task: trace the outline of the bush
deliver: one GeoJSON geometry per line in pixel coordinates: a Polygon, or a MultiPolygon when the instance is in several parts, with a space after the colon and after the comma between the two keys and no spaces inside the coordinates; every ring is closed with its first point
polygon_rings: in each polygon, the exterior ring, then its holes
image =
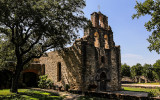
{"type": "Polygon", "coordinates": [[[148,94],[148,97],[156,97],[157,96],[157,92],[155,90],[151,90],[148,94]]]}
{"type": "Polygon", "coordinates": [[[50,89],[53,85],[53,83],[50,79],[46,79],[49,77],[47,75],[43,75],[39,77],[40,80],[38,82],[38,87],[45,89],[43,88],[49,88],[50,86],[50,89]]]}
{"type": "Polygon", "coordinates": [[[65,90],[68,91],[70,87],[67,83],[65,86],[65,90]]]}

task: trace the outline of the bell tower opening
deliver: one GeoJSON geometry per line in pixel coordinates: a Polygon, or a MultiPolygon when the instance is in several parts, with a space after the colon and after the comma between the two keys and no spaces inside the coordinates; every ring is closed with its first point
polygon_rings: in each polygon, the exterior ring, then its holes
{"type": "Polygon", "coordinates": [[[105,34],[104,37],[105,45],[105,49],[109,49],[108,39],[108,35],[105,34]]]}
{"type": "Polygon", "coordinates": [[[97,32],[95,32],[94,35],[95,40],[94,45],[95,47],[99,47],[100,46],[99,41],[99,33],[97,32]]]}

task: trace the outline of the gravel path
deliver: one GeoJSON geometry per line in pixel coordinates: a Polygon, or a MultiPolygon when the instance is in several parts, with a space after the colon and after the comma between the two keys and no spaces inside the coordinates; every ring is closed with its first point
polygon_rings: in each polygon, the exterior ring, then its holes
{"type": "Polygon", "coordinates": [[[133,87],[137,87],[150,88],[160,88],[160,85],[155,85],[143,84],[122,84],[122,86],[133,87]]]}
{"type": "Polygon", "coordinates": [[[146,92],[141,92],[127,91],[115,91],[111,93],[117,93],[123,95],[127,95],[141,97],[148,97],[148,93],[146,92]]]}

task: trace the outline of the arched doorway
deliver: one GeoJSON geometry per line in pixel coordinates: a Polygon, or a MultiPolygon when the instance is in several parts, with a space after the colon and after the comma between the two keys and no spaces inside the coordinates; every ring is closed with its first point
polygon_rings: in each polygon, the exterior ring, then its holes
{"type": "Polygon", "coordinates": [[[102,72],[100,75],[100,91],[106,91],[106,77],[107,79],[105,72],[102,72]]]}
{"type": "Polygon", "coordinates": [[[38,86],[37,81],[38,83],[38,75],[32,72],[27,72],[23,74],[23,84],[24,82],[26,86],[29,87],[37,87],[38,86]]]}

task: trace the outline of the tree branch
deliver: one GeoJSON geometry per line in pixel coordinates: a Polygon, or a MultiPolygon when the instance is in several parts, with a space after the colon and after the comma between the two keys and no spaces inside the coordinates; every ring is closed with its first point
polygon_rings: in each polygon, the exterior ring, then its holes
{"type": "Polygon", "coordinates": [[[29,48],[21,53],[21,55],[23,55],[30,51],[33,47],[34,45],[38,43],[42,35],[39,35],[35,42],[31,44],[29,48]]]}

